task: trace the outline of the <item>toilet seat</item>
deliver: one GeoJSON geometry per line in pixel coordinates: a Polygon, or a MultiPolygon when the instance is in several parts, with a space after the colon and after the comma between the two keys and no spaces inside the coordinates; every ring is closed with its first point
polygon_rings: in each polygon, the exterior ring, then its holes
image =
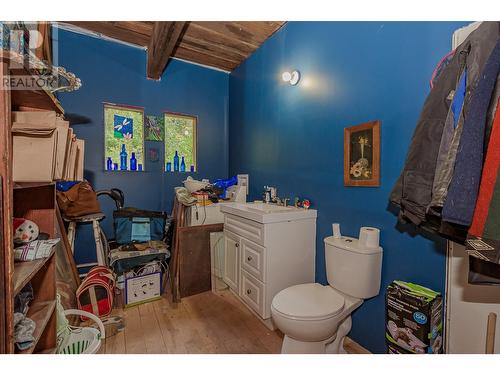
{"type": "Polygon", "coordinates": [[[293,286],[285,289],[276,294],[273,300],[272,305],[274,312],[279,314],[288,319],[308,321],[329,319],[339,314],[344,309],[345,299],[341,294],[330,286],[326,286],[316,283],[302,284],[293,286]]]}

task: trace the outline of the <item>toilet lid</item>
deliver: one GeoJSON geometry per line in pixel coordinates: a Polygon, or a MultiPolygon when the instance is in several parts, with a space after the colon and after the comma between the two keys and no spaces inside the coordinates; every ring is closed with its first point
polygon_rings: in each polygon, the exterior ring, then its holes
{"type": "Polygon", "coordinates": [[[275,296],[272,303],[272,307],[278,312],[291,318],[300,319],[322,319],[334,316],[340,312],[344,306],[344,297],[338,292],[329,286],[325,286],[315,283],[292,286],[281,291],[275,296]]]}

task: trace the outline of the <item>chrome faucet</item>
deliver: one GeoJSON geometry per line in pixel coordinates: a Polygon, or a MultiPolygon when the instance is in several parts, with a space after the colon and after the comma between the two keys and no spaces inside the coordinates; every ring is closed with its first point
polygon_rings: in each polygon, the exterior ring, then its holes
{"type": "Polygon", "coordinates": [[[269,204],[271,201],[272,200],[271,195],[271,188],[268,186],[264,186],[263,197],[263,199],[264,203],[269,204]]]}
{"type": "Polygon", "coordinates": [[[274,202],[274,203],[280,206],[282,206],[287,207],[290,200],[289,198],[284,198],[282,199],[278,197],[277,196],[274,202]]]}
{"type": "Polygon", "coordinates": [[[284,207],[288,206],[289,198],[280,199],[277,194],[277,189],[276,187],[268,186],[264,186],[263,201],[268,204],[273,203],[277,205],[284,206],[284,207]]]}

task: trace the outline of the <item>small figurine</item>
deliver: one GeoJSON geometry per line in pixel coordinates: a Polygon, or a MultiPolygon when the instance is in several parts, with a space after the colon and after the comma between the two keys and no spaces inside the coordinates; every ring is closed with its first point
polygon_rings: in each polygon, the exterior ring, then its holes
{"type": "Polygon", "coordinates": [[[309,200],[307,199],[305,199],[302,203],[303,208],[305,209],[309,209],[311,204],[309,200]]]}
{"type": "Polygon", "coordinates": [[[25,244],[37,239],[39,235],[39,229],[38,225],[33,222],[33,221],[22,218],[14,218],[13,221],[14,233],[14,237],[13,239],[15,244],[25,244]]]}
{"type": "Polygon", "coordinates": [[[310,208],[311,204],[310,200],[306,199],[305,198],[302,202],[299,197],[295,197],[294,202],[294,206],[297,208],[302,208],[306,209],[310,208]]]}

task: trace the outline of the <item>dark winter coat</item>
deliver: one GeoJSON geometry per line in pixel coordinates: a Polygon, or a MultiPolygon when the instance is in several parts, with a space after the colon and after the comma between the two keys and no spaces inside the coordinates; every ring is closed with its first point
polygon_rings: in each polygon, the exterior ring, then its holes
{"type": "MultiPolygon", "coordinates": [[[[436,166],[445,124],[456,87],[464,70],[467,69],[467,79],[466,95],[463,106],[463,111],[465,115],[480,73],[500,34],[500,22],[483,22],[456,50],[453,58],[437,80],[426,100],[415,130],[407,156],[404,168],[391,193],[390,201],[400,207],[400,218],[431,229],[438,231],[441,224],[439,211],[431,211],[433,217],[429,217],[429,210],[432,197],[436,166]]],[[[454,156],[450,162],[454,164],[454,156]]]]}

